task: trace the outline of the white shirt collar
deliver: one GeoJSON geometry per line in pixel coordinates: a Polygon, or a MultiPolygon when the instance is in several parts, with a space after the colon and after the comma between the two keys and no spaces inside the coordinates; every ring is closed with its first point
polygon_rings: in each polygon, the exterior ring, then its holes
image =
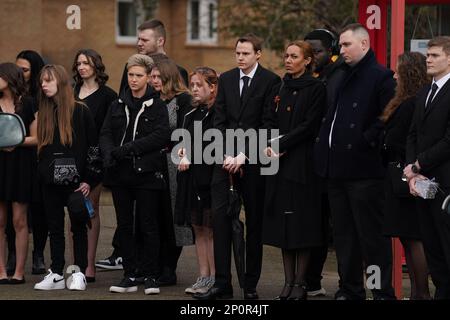
{"type": "Polygon", "coordinates": [[[448,74],[444,76],[444,77],[437,81],[436,82],[433,78],[433,85],[435,82],[440,90],[445,84],[446,84],[449,79],[450,81],[450,73],[448,73],[448,74]]]}
{"type": "Polygon", "coordinates": [[[259,64],[257,62],[254,67],[250,73],[249,74],[245,74],[240,68],[240,78],[241,80],[243,76],[247,76],[251,79],[253,79],[253,78],[255,74],[259,64]]]}

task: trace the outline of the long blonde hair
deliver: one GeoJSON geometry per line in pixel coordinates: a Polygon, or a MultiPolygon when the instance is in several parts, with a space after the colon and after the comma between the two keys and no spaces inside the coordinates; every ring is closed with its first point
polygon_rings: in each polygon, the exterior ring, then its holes
{"type": "Polygon", "coordinates": [[[173,61],[169,59],[165,59],[157,62],[154,67],[157,68],[160,74],[162,85],[161,93],[164,98],[170,100],[177,95],[184,93],[188,93],[189,91],[182,78],[177,66],[173,61]]]}
{"type": "Polygon", "coordinates": [[[55,79],[57,83],[57,93],[52,97],[47,97],[40,86],[38,91],[39,107],[39,118],[37,131],[38,139],[38,153],[45,146],[53,143],[55,126],[59,129],[60,143],[65,146],[71,146],[73,141],[72,122],[72,118],[75,107],[75,99],[69,76],[64,68],[59,65],[45,65],[40,74],[40,83],[44,80],[51,80],[55,79]]]}

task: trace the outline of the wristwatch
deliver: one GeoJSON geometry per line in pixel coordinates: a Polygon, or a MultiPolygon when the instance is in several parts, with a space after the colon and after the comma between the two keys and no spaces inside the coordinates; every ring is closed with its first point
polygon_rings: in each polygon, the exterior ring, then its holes
{"type": "Polygon", "coordinates": [[[413,173],[418,174],[420,171],[418,167],[414,164],[413,163],[411,169],[413,173]]]}

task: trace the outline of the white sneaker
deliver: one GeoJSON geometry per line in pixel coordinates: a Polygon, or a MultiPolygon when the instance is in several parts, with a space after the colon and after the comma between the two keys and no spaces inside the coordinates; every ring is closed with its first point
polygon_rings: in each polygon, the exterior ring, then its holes
{"type": "Polygon", "coordinates": [[[75,272],[77,273],[73,273],[67,280],[67,284],[66,282],[67,287],[69,290],[82,291],[86,290],[86,279],[83,273],[81,272],[75,272]]]}
{"type": "Polygon", "coordinates": [[[321,296],[325,296],[326,295],[326,291],[322,286],[319,290],[307,291],[307,295],[311,297],[321,296]]]}
{"type": "Polygon", "coordinates": [[[58,290],[65,289],[65,284],[64,277],[61,275],[52,272],[51,269],[48,269],[49,274],[44,277],[44,279],[40,282],[35,284],[34,289],[37,290],[58,290]]]}
{"type": "Polygon", "coordinates": [[[185,289],[185,293],[187,294],[204,293],[209,289],[206,289],[210,279],[209,277],[198,277],[195,283],[189,287],[185,289]]]}

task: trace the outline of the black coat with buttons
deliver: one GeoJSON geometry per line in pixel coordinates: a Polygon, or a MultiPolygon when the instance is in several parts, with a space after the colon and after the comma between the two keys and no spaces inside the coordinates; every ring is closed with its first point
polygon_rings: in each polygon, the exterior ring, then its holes
{"type": "Polygon", "coordinates": [[[333,98],[328,100],[334,101],[333,105],[329,106],[327,114],[322,120],[322,127],[316,140],[315,151],[315,169],[320,176],[333,179],[374,179],[383,178],[385,174],[380,149],[383,126],[378,119],[387,104],[395,94],[395,83],[393,79],[393,72],[378,64],[373,51],[369,50],[365,57],[355,67],[349,67],[346,63],[343,67],[346,71],[344,78],[336,87],[336,92],[327,94],[334,94],[333,98]],[[329,136],[333,125],[333,130],[331,146],[329,144],[329,136]]]}
{"type": "Polygon", "coordinates": [[[155,178],[159,178],[166,169],[166,157],[164,151],[170,143],[170,133],[167,109],[165,104],[149,86],[145,95],[141,100],[142,104],[138,106],[139,110],[135,117],[130,117],[131,111],[131,107],[135,102],[132,97],[131,90],[127,90],[115,101],[111,105],[106,116],[100,135],[100,144],[101,152],[105,162],[105,167],[109,167],[107,173],[105,184],[110,185],[123,184],[119,182],[127,181],[127,184],[132,184],[131,180],[135,179],[139,186],[155,178]],[[114,149],[124,144],[126,135],[132,150],[130,156],[118,163],[114,163],[111,153],[114,149]],[[131,125],[131,139],[129,131],[131,125]],[[130,122],[130,118],[135,120],[130,122]]]}

